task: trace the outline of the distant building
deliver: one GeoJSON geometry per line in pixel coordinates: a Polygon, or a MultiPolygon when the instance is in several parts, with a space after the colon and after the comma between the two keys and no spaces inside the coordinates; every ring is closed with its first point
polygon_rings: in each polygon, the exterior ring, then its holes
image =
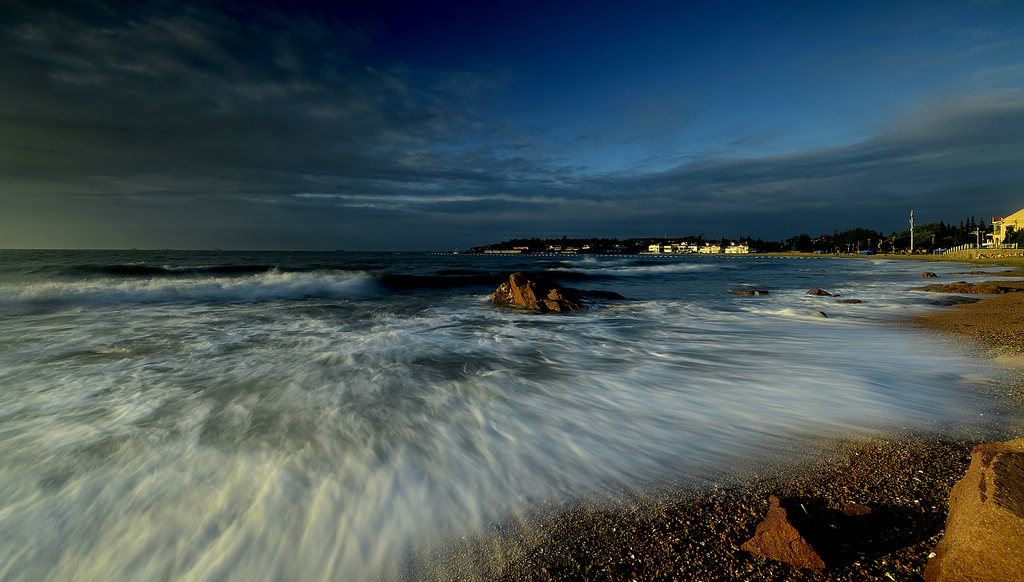
{"type": "Polygon", "coordinates": [[[680,254],[695,253],[699,252],[698,245],[685,242],[678,242],[680,243],[650,244],[645,254],[680,254]]]}
{"type": "Polygon", "coordinates": [[[724,252],[728,254],[748,254],[750,251],[749,246],[745,244],[740,244],[733,242],[726,248],[724,252]]]}
{"type": "Polygon", "coordinates": [[[697,251],[701,254],[717,254],[721,252],[721,247],[719,244],[707,243],[697,251]]]}
{"type": "Polygon", "coordinates": [[[998,246],[1002,245],[1004,240],[1018,231],[1024,229],[1024,208],[1006,217],[992,217],[993,232],[992,236],[994,245],[998,246]]]}

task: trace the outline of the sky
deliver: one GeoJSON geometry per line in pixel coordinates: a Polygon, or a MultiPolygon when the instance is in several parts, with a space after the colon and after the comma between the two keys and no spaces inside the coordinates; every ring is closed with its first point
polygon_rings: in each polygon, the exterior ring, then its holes
{"type": "Polygon", "coordinates": [[[815,2],[763,1],[576,2],[478,1],[208,2],[0,1],[0,248],[88,248],[449,250],[520,237],[750,236],[769,240],[862,227],[888,232],[904,230],[913,209],[917,223],[1003,216],[1024,208],[1024,1],[1004,0],[815,2]]]}

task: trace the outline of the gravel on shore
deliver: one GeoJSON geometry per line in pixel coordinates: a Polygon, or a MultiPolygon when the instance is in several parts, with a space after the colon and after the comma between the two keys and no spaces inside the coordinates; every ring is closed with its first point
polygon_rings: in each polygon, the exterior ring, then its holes
{"type": "Polygon", "coordinates": [[[874,439],[842,443],[827,460],[802,468],[795,474],[756,479],[706,492],[674,491],[633,496],[614,505],[586,503],[540,512],[515,523],[497,525],[485,534],[461,540],[421,563],[435,579],[452,580],[885,580],[920,580],[930,551],[938,543],[945,520],[950,490],[969,465],[972,441],[920,439],[909,437],[897,439],[874,439]],[[826,570],[799,569],[781,562],[760,559],[740,549],[766,514],[770,493],[826,522],[828,533],[809,539],[826,561],[826,570]],[[873,511],[858,524],[843,526],[841,512],[847,504],[865,505],[873,511]]]}
{"type": "MultiPolygon", "coordinates": [[[[951,489],[969,466],[971,449],[983,438],[998,440],[1021,435],[951,438],[911,434],[836,442],[822,461],[795,465],[768,477],[763,474],[706,491],[682,487],[622,495],[616,502],[587,501],[539,508],[532,514],[492,525],[488,530],[409,558],[411,579],[524,581],[543,580],[671,580],[690,581],[746,580],[839,581],[867,580],[920,581],[929,555],[942,536],[951,489]],[[805,535],[826,561],[824,570],[800,569],[781,562],[760,559],[740,549],[766,514],[770,494],[816,518],[815,539],[805,535]],[[847,503],[868,506],[872,513],[853,522],[841,515],[847,503]]],[[[1007,293],[919,317],[912,323],[922,328],[976,340],[981,355],[1008,358],[1011,365],[1024,365],[1024,293],[1007,293]]],[[[1006,388],[1020,399],[1019,385],[1006,388]]]]}
{"type": "MultiPolygon", "coordinates": [[[[976,302],[958,305],[917,317],[915,322],[921,326],[947,334],[954,334],[968,337],[987,347],[990,356],[1015,356],[1024,354],[1024,292],[1017,292],[988,296],[976,302]]],[[[1004,281],[996,281],[999,285],[1016,287],[1024,290],[1024,282],[1009,283],[1004,281]]]]}

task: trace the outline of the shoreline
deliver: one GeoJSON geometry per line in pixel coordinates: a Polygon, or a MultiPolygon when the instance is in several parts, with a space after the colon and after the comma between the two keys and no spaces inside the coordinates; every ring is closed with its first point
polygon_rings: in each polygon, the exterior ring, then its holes
{"type": "MultiPolygon", "coordinates": [[[[532,514],[501,524],[410,560],[410,568],[418,579],[473,580],[921,580],[929,554],[942,537],[951,487],[963,476],[970,462],[971,449],[982,442],[1020,437],[1007,425],[977,434],[948,437],[911,433],[830,440],[822,458],[814,462],[799,461],[765,470],[708,491],[668,488],[624,495],[613,504],[581,501],[536,508],[532,514]],[[739,549],[768,511],[768,495],[837,515],[846,504],[862,504],[873,510],[864,529],[833,542],[822,553],[827,565],[825,570],[800,569],[781,562],[759,558],[739,549]]],[[[966,339],[973,357],[991,358],[1014,367],[1008,373],[1018,378],[999,387],[1011,410],[1024,402],[1017,367],[1024,368],[1024,291],[983,297],[976,302],[949,307],[899,322],[904,325],[957,340],[966,339]]],[[[968,261],[975,264],[1021,267],[1018,261],[968,261]]],[[[1024,270],[991,275],[1024,276],[1024,270]]]]}

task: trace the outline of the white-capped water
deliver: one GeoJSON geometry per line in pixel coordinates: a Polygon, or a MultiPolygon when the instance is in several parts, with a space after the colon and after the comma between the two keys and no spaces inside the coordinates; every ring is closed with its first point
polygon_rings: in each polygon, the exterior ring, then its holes
{"type": "Polygon", "coordinates": [[[408,550],[462,533],[536,503],[672,479],[694,483],[725,468],[768,458],[809,436],[860,434],[906,428],[940,432],[977,423],[992,404],[975,386],[992,373],[984,363],[959,356],[947,343],[882,322],[928,307],[936,298],[906,291],[921,271],[911,263],[829,260],[599,258],[575,262],[504,258],[310,254],[148,257],[159,269],[121,269],[123,256],[7,254],[0,280],[0,580],[352,580],[399,577],[408,550]],[[510,270],[546,270],[575,287],[615,290],[630,298],[568,316],[540,316],[490,305],[488,293],[510,270]],[[803,294],[812,285],[865,301],[849,305],[803,294]],[[770,288],[768,296],[730,296],[729,288],[770,288]]]}

